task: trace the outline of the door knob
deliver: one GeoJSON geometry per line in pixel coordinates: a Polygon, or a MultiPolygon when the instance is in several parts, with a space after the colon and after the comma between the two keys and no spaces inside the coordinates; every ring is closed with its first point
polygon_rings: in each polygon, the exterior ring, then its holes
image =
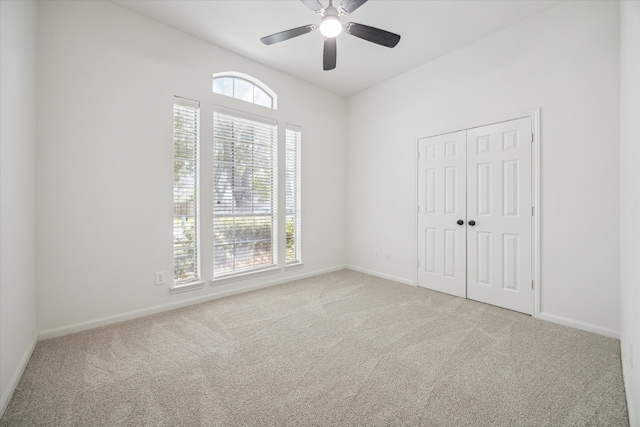
{"type": "Polygon", "coordinates": [[[463,225],[464,223],[464,221],[460,219],[460,220],[457,221],[458,226],[459,225],[463,225]]]}
{"type": "Polygon", "coordinates": [[[475,226],[476,224],[477,223],[473,220],[471,220],[467,223],[471,226],[475,226]]]}

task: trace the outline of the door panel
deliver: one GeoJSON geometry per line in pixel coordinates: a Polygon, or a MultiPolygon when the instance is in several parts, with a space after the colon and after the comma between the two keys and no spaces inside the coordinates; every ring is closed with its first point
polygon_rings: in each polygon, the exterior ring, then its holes
{"type": "Polygon", "coordinates": [[[466,131],[453,133],[419,140],[418,187],[418,227],[419,231],[418,242],[419,271],[417,285],[438,291],[466,298],[466,235],[465,226],[456,224],[458,220],[466,221],[466,131]]]}
{"type": "Polygon", "coordinates": [[[529,314],[532,312],[532,296],[531,285],[532,271],[531,258],[532,207],[531,142],[531,118],[525,118],[467,130],[467,221],[475,221],[475,226],[467,225],[467,294],[468,298],[529,314]]]}

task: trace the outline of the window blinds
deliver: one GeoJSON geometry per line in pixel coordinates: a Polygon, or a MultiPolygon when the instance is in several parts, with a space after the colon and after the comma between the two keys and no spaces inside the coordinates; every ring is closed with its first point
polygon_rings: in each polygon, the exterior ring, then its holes
{"type": "Polygon", "coordinates": [[[173,220],[174,284],[180,284],[199,280],[198,243],[199,236],[198,223],[199,198],[198,194],[199,102],[177,97],[174,100],[174,128],[173,135],[174,151],[173,220]]]}
{"type": "Polygon", "coordinates": [[[300,185],[301,181],[300,168],[301,134],[300,128],[291,125],[287,125],[286,132],[286,154],[285,158],[286,172],[286,263],[291,264],[301,262],[301,205],[300,201],[301,191],[300,185]]]}
{"type": "Polygon", "coordinates": [[[224,109],[219,107],[214,111],[213,124],[214,175],[213,189],[214,193],[213,219],[214,245],[214,279],[242,272],[256,270],[276,265],[276,185],[274,171],[275,167],[277,126],[275,121],[224,109]]]}

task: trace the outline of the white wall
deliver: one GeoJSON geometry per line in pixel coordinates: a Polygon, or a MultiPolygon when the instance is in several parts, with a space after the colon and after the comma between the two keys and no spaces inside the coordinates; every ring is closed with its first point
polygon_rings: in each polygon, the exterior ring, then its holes
{"type": "Polygon", "coordinates": [[[621,141],[620,153],[621,168],[621,229],[621,345],[623,366],[631,426],[640,426],[640,166],[640,77],[640,11],[640,1],[622,1],[621,6],[621,141]],[[633,368],[629,355],[629,343],[633,343],[633,368]]]}
{"type": "MultiPolygon", "coordinates": [[[[37,248],[38,312],[42,337],[54,336],[150,312],[163,307],[274,280],[296,277],[343,266],[344,262],[345,99],[143,17],[110,2],[41,2],[39,8],[39,101],[37,173],[37,248]],[[217,103],[241,109],[250,104],[211,94],[212,74],[224,71],[237,71],[249,74],[269,85],[279,96],[277,115],[282,133],[286,122],[303,127],[303,242],[304,268],[275,275],[169,296],[168,286],[154,286],[154,271],[172,272],[172,106],[174,94],[201,101],[203,177],[210,175],[212,105],[217,103]]],[[[203,279],[211,280],[211,248],[203,243],[203,279]]],[[[210,223],[211,197],[204,194],[202,223],[210,223]]],[[[269,109],[253,108],[268,116],[269,109]]]]}
{"type": "Polygon", "coordinates": [[[1,236],[0,263],[0,414],[1,417],[35,345],[37,336],[35,274],[35,239],[34,222],[35,210],[36,86],[36,43],[37,7],[34,1],[0,1],[0,145],[0,232],[1,236]]]}
{"type": "Polygon", "coordinates": [[[571,1],[562,4],[523,22],[354,96],[348,99],[347,264],[414,284],[417,260],[415,138],[430,133],[535,108],[541,108],[541,223],[541,303],[542,317],[614,336],[619,332],[619,79],[619,7],[617,2],[571,1]],[[392,260],[374,259],[371,252],[375,249],[392,250],[392,260]]]}

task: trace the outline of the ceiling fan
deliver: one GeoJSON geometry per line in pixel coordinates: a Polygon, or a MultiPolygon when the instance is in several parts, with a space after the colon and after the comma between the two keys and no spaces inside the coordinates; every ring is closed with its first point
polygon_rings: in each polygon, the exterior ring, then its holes
{"type": "MultiPolygon", "coordinates": [[[[343,26],[339,17],[350,14],[364,4],[368,0],[342,0],[339,8],[333,7],[333,0],[329,0],[329,6],[324,8],[318,0],[299,0],[322,17],[319,29],[324,38],[323,67],[324,71],[335,69],[337,53],[336,44],[336,38],[344,28],[344,32],[367,41],[391,48],[397,45],[401,37],[394,33],[361,24],[350,22],[343,26]]],[[[319,26],[310,24],[269,35],[260,39],[263,44],[270,45],[309,33],[319,26]]]]}

